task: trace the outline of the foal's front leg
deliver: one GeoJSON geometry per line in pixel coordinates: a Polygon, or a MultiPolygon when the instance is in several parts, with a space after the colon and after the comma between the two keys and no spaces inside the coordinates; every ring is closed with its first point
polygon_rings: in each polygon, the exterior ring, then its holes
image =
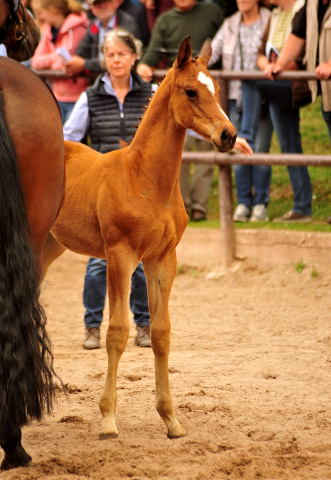
{"type": "Polygon", "coordinates": [[[102,415],[100,439],[111,438],[117,438],[118,432],[115,421],[115,415],[117,398],[116,387],[117,372],[120,359],[126,347],[129,335],[130,328],[129,317],[129,295],[131,283],[131,276],[134,270],[129,263],[126,256],[121,255],[121,261],[113,255],[108,259],[107,266],[107,272],[109,303],[109,323],[106,340],[106,346],[108,357],[108,368],[105,387],[100,400],[99,405],[102,415]],[[125,259],[127,263],[124,265],[125,259]]]}
{"type": "Polygon", "coordinates": [[[144,262],[144,268],[147,280],[149,305],[151,320],[151,342],[154,355],[155,366],[156,402],[156,409],[165,423],[168,430],[168,437],[172,438],[184,436],[186,432],[178,421],[176,417],[169,385],[168,360],[170,345],[170,333],[169,300],[171,289],[176,272],[177,265],[176,254],[173,250],[162,263],[155,260],[151,262],[144,262]]]}

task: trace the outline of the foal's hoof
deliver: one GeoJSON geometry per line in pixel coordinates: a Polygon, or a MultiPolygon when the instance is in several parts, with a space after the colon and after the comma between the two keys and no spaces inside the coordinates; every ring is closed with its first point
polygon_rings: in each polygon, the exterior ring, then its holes
{"type": "Polygon", "coordinates": [[[183,427],[178,423],[175,428],[173,428],[171,432],[169,431],[167,435],[168,438],[173,439],[179,438],[183,436],[187,435],[187,434],[183,427]]]}
{"type": "Polygon", "coordinates": [[[114,439],[118,438],[118,434],[112,433],[103,433],[99,434],[99,439],[102,440],[114,439]]]}
{"type": "Polygon", "coordinates": [[[20,444],[14,451],[9,454],[6,452],[4,458],[0,466],[0,471],[4,471],[20,467],[26,467],[32,465],[32,458],[24,449],[20,444]]]}

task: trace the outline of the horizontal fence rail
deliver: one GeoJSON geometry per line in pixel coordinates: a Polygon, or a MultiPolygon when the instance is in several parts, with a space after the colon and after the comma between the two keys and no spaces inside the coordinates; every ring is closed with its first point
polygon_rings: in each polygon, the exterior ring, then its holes
{"type": "MultiPolygon", "coordinates": [[[[232,71],[210,70],[211,75],[212,74],[216,81],[223,80],[227,81],[230,80],[261,80],[266,78],[262,71],[232,71]]],[[[282,80],[316,80],[316,74],[313,72],[309,72],[301,70],[296,71],[285,71],[276,75],[277,79],[282,80]]],[[[39,77],[46,79],[56,79],[60,78],[63,79],[72,78],[72,76],[67,75],[63,70],[54,70],[42,69],[40,70],[32,69],[39,77]]],[[[154,70],[154,79],[159,81],[165,77],[167,70],[154,70]]],[[[91,78],[96,78],[99,74],[92,73],[84,74],[78,75],[91,78]]]]}
{"type": "MultiPolygon", "coordinates": [[[[246,157],[237,153],[230,152],[226,153],[212,152],[208,152],[183,152],[182,159],[183,163],[218,165],[219,169],[219,193],[220,201],[221,241],[222,264],[226,268],[230,267],[235,258],[235,232],[233,218],[233,207],[231,166],[235,164],[252,165],[274,165],[297,166],[331,166],[331,155],[275,154],[264,153],[246,157]]],[[[226,113],[228,112],[228,86],[227,84],[229,80],[266,80],[265,74],[261,71],[234,71],[210,70],[210,72],[221,87],[220,100],[222,106],[226,113]]],[[[280,73],[274,77],[278,80],[317,80],[316,73],[300,70],[297,71],[285,71],[280,73]]],[[[35,73],[47,80],[52,80],[60,78],[71,78],[62,71],[52,70],[35,70],[35,73]]],[[[165,77],[167,70],[154,70],[154,81],[160,81],[165,77]]],[[[88,74],[91,79],[96,78],[97,74],[88,74]]]]}
{"type": "Polygon", "coordinates": [[[237,164],[246,165],[273,165],[296,166],[318,166],[325,167],[331,165],[331,155],[313,155],[291,154],[273,154],[261,153],[246,157],[240,154],[228,153],[221,153],[214,151],[210,151],[206,152],[183,152],[182,157],[182,163],[196,163],[208,165],[233,165],[237,164]]]}

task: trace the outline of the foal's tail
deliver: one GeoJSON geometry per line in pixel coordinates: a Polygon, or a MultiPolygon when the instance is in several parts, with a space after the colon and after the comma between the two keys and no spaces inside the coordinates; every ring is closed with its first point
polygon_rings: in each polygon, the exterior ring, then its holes
{"type": "Polygon", "coordinates": [[[24,195],[20,180],[14,148],[3,117],[2,96],[0,91],[0,426],[3,431],[11,430],[13,425],[23,426],[30,419],[40,419],[45,411],[50,414],[53,397],[53,357],[51,351],[51,345],[46,332],[46,316],[39,302],[40,291],[38,282],[39,273],[25,207],[24,195]]]}

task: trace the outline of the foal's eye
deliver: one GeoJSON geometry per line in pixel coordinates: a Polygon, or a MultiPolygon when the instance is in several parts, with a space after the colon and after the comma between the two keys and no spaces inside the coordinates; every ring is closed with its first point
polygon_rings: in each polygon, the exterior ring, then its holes
{"type": "Polygon", "coordinates": [[[197,96],[197,94],[194,90],[188,89],[185,91],[186,95],[190,98],[193,98],[197,96]]]}

